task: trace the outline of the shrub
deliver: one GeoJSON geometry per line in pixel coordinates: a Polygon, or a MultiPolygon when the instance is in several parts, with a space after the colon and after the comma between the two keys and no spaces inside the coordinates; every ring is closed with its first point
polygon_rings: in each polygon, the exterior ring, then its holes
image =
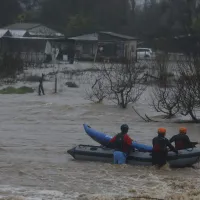
{"type": "Polygon", "coordinates": [[[66,85],[69,87],[74,88],[78,88],[78,85],[74,82],[66,82],[65,86],[66,85]]]}
{"type": "Polygon", "coordinates": [[[0,94],[20,94],[33,93],[34,91],[35,90],[29,87],[24,86],[19,88],[10,87],[2,88],[4,89],[0,90],[0,94]]]}

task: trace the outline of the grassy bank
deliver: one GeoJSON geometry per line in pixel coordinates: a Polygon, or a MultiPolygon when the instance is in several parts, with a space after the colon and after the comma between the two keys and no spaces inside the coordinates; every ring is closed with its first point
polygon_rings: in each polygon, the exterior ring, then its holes
{"type": "Polygon", "coordinates": [[[29,87],[24,86],[19,88],[10,87],[2,88],[4,89],[0,90],[0,94],[20,94],[33,93],[34,91],[35,90],[29,87]]]}

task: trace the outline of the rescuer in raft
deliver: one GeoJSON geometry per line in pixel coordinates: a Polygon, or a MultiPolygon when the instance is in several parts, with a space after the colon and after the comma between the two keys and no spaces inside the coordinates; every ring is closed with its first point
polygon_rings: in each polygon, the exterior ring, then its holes
{"type": "Polygon", "coordinates": [[[158,131],[158,136],[154,138],[153,137],[152,144],[153,142],[152,159],[152,165],[154,165],[160,168],[167,164],[167,159],[168,151],[167,147],[169,147],[171,151],[174,151],[177,155],[178,153],[178,152],[171,144],[167,138],[165,138],[166,133],[166,129],[164,128],[159,128],[158,131]]]}
{"type": "Polygon", "coordinates": [[[115,149],[114,152],[114,164],[124,164],[126,163],[126,159],[130,151],[131,150],[132,150],[132,140],[127,133],[128,133],[129,128],[127,124],[123,124],[121,127],[121,133],[120,133],[115,136],[110,140],[109,145],[110,146],[115,149]]]}
{"type": "Polygon", "coordinates": [[[187,134],[187,128],[183,127],[182,126],[179,130],[179,134],[175,135],[169,140],[171,142],[169,143],[175,142],[175,148],[178,150],[190,148],[194,148],[196,144],[197,146],[198,142],[191,142],[189,138],[186,134],[187,134]]]}

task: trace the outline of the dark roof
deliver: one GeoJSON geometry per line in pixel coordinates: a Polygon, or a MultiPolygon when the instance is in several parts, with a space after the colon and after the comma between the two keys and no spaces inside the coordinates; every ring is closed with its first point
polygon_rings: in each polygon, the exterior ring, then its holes
{"type": "Polygon", "coordinates": [[[68,38],[76,41],[90,41],[93,42],[91,41],[95,42],[98,41],[99,37],[98,39],[98,34],[103,34],[118,38],[124,40],[137,40],[139,39],[129,36],[120,34],[112,32],[98,32],[100,33],[95,33],[82,35],[68,38]]]}
{"type": "MultiPolygon", "coordinates": [[[[50,40],[58,42],[62,42],[71,41],[73,42],[73,40],[70,40],[66,38],[62,38],[48,37],[29,37],[23,36],[25,37],[20,37],[20,41],[21,40],[50,40]]],[[[19,39],[18,37],[7,36],[9,37],[4,37],[7,38],[14,40],[19,39]]]]}
{"type": "Polygon", "coordinates": [[[120,34],[112,32],[106,32],[103,31],[99,33],[102,34],[100,33],[104,34],[115,37],[122,39],[129,40],[137,40],[139,39],[129,36],[120,34]]]}
{"type": "Polygon", "coordinates": [[[94,33],[90,34],[87,34],[74,37],[70,37],[69,39],[77,41],[98,41],[98,34],[94,33]]]}
{"type": "Polygon", "coordinates": [[[4,29],[15,30],[29,30],[42,25],[34,23],[17,23],[15,24],[14,24],[4,27],[4,29]]]}

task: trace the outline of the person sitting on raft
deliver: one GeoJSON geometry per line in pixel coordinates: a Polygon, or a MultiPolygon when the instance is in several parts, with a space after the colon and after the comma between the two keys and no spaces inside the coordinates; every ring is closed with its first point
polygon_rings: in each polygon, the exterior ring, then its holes
{"type": "Polygon", "coordinates": [[[178,152],[171,144],[167,138],[165,138],[166,133],[166,129],[164,128],[159,128],[158,131],[158,136],[154,138],[153,137],[152,144],[153,142],[152,159],[152,165],[154,165],[160,168],[167,164],[167,159],[168,151],[167,147],[169,147],[171,151],[174,151],[177,155],[178,153],[178,152]]]}
{"type": "Polygon", "coordinates": [[[127,124],[123,124],[121,127],[121,133],[118,134],[111,139],[108,146],[110,146],[115,149],[114,152],[114,164],[124,164],[126,163],[126,159],[129,153],[132,148],[132,140],[127,133],[128,133],[129,128],[127,124]]]}
{"type": "Polygon", "coordinates": [[[190,148],[194,148],[196,144],[197,146],[198,142],[191,142],[188,136],[187,135],[187,129],[188,128],[182,127],[180,128],[179,129],[179,134],[175,135],[169,140],[171,142],[169,143],[175,142],[175,148],[178,150],[190,148]]]}

